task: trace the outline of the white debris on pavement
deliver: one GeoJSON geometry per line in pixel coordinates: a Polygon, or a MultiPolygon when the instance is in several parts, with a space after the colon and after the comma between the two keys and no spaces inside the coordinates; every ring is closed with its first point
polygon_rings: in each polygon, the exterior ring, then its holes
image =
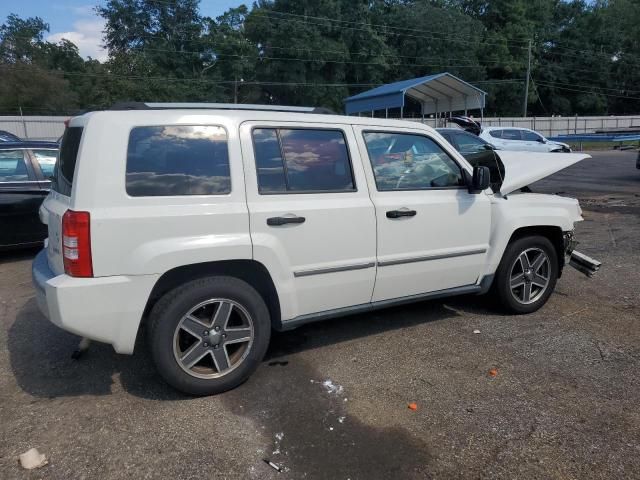
{"type": "Polygon", "coordinates": [[[284,433],[283,432],[279,432],[274,435],[275,441],[274,439],[275,448],[272,453],[272,455],[277,455],[281,453],[280,447],[280,443],[284,437],[284,433]]]}
{"type": "Polygon", "coordinates": [[[328,393],[339,395],[343,394],[344,388],[340,385],[335,384],[329,379],[326,380],[322,382],[323,387],[324,386],[328,393]]]}
{"type": "Polygon", "coordinates": [[[22,467],[29,470],[42,467],[48,463],[45,455],[40,453],[36,448],[32,448],[24,453],[19,455],[19,461],[22,467]]]}
{"type": "Polygon", "coordinates": [[[345,416],[341,416],[339,417],[338,418],[338,422],[342,424],[342,422],[343,424],[346,417],[345,416]]]}
{"type": "Polygon", "coordinates": [[[474,334],[479,334],[481,333],[480,330],[476,329],[474,330],[473,331],[474,334]]]}

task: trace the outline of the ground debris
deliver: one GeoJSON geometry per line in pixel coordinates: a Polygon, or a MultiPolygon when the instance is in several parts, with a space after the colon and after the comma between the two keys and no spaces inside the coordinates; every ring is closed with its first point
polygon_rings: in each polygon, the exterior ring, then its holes
{"type": "Polygon", "coordinates": [[[413,411],[416,411],[418,408],[418,406],[416,402],[412,402],[408,404],[408,408],[413,411]]]}
{"type": "Polygon", "coordinates": [[[495,368],[493,368],[488,371],[488,375],[491,377],[496,377],[498,373],[498,370],[495,368]]]}
{"type": "Polygon", "coordinates": [[[262,460],[268,465],[275,470],[279,472],[282,472],[282,468],[277,465],[266,458],[262,460]]]}
{"type": "Polygon", "coordinates": [[[19,456],[19,461],[22,467],[29,470],[39,468],[44,466],[48,464],[48,462],[45,455],[40,453],[36,448],[32,448],[19,456]]]}
{"type": "Polygon", "coordinates": [[[329,379],[326,380],[322,382],[323,387],[324,386],[328,393],[333,394],[340,395],[342,394],[344,390],[343,386],[335,384],[329,379]]]}

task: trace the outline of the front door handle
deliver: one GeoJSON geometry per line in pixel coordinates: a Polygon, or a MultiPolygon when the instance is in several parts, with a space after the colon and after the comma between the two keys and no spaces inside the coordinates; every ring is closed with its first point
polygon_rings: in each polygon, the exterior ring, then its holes
{"type": "Polygon", "coordinates": [[[405,209],[401,209],[399,210],[395,210],[387,211],[386,214],[387,218],[393,219],[403,217],[412,217],[416,215],[418,213],[414,210],[405,209]]]}
{"type": "Polygon", "coordinates": [[[305,217],[293,216],[289,217],[271,217],[267,219],[267,225],[272,226],[279,226],[287,224],[300,224],[305,222],[305,217]]]}

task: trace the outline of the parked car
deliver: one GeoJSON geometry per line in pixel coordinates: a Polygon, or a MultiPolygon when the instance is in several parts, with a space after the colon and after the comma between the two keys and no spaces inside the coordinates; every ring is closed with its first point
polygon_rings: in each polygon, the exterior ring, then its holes
{"type": "Polygon", "coordinates": [[[499,192],[505,173],[504,165],[499,157],[498,148],[474,134],[457,128],[439,128],[435,130],[446,139],[456,150],[462,154],[472,167],[481,166],[486,166],[490,172],[490,186],[494,192],[499,192]]]}
{"type": "Polygon", "coordinates": [[[508,150],[527,151],[554,152],[570,152],[572,148],[567,144],[549,140],[540,134],[532,130],[523,128],[501,127],[483,127],[479,137],[491,142],[502,149],[508,150]]]}
{"type": "Polygon", "coordinates": [[[0,249],[30,246],[40,244],[47,236],[47,227],[40,222],[38,211],[42,202],[49,191],[50,183],[49,176],[53,174],[53,170],[57,153],[58,145],[50,142],[0,142],[0,222],[2,226],[0,230],[0,249]]]}
{"type": "Polygon", "coordinates": [[[519,188],[588,157],[580,154],[532,154],[509,152],[502,158],[507,172],[498,193],[491,192],[488,168],[471,164],[429,126],[385,119],[316,114],[297,107],[131,104],[72,118],[65,132],[50,194],[41,208],[41,218],[49,227],[48,245],[33,262],[33,279],[39,308],[53,323],[73,333],[113,345],[117,353],[132,354],[141,323],[145,323],[151,355],[160,375],[176,389],[199,395],[217,393],[239,385],[257,368],[267,349],[272,329],[287,330],[318,320],[449,295],[493,292],[505,310],[521,314],[535,311],[546,303],[574,245],[574,223],[582,220],[578,201],[558,196],[520,193],[519,188]]]}
{"type": "Polygon", "coordinates": [[[485,126],[476,120],[465,116],[459,116],[446,119],[448,122],[456,124],[468,132],[476,135],[500,149],[507,150],[545,152],[571,152],[570,145],[563,143],[549,140],[537,132],[526,128],[485,126]]]}
{"type": "Polygon", "coordinates": [[[459,128],[437,128],[436,131],[441,135],[459,152],[464,155],[473,154],[490,150],[495,150],[499,148],[497,147],[485,139],[459,128]]]}
{"type": "Polygon", "coordinates": [[[22,140],[17,136],[11,133],[6,131],[0,130],[0,142],[21,142],[22,140]]]}

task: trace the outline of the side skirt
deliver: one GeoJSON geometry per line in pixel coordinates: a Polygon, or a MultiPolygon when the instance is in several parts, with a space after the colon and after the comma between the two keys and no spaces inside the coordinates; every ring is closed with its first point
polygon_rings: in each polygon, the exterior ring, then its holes
{"type": "Polygon", "coordinates": [[[346,307],[309,314],[299,316],[289,320],[283,321],[275,328],[279,331],[286,331],[294,329],[306,324],[338,317],[371,311],[421,301],[466,294],[481,293],[482,289],[482,285],[470,285],[409,296],[346,307]]]}

